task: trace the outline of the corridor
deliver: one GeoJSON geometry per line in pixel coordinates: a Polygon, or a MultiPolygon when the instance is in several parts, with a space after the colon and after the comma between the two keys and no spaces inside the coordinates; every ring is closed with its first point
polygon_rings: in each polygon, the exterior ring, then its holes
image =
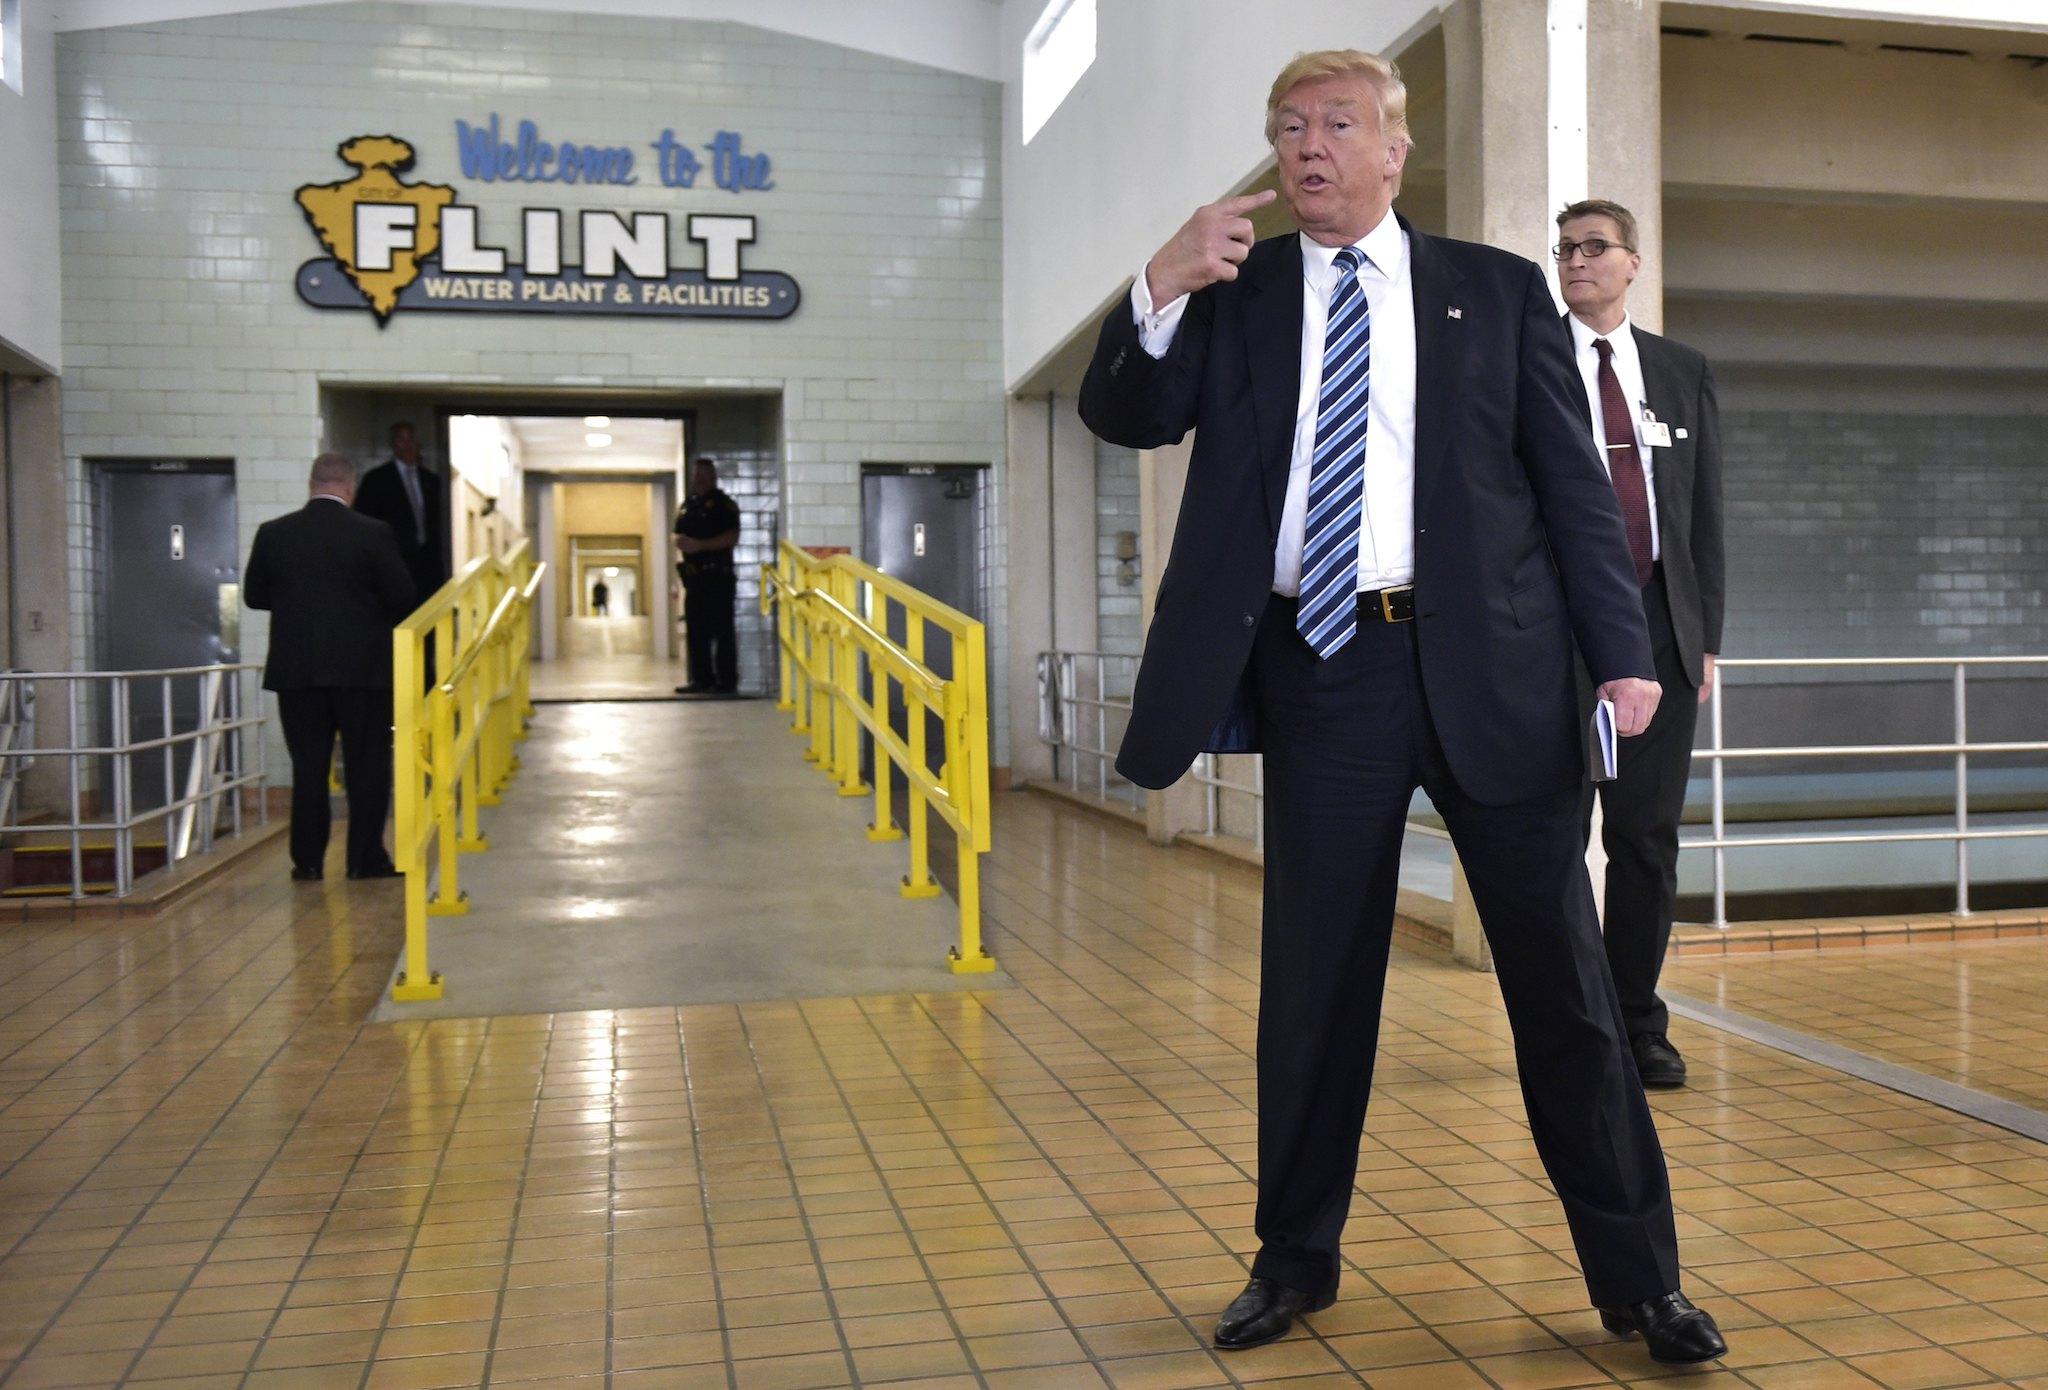
{"type": "MultiPolygon", "coordinates": [[[[1287,1342],[1224,1359],[1206,1348],[1212,1317],[1241,1282],[1250,1241],[1258,880],[1246,867],[1194,849],[1153,848],[1133,829],[1026,792],[1001,796],[986,877],[990,945],[1015,987],[371,1023],[400,944],[395,886],[287,883],[282,848],[264,849],[162,921],[9,927],[0,953],[0,1386],[381,1387],[520,1385],[749,1390],[858,1385],[940,1387],[1555,1387],[1656,1382],[1673,1376],[1597,1326],[1528,1138],[1494,980],[1398,946],[1340,1303],[1287,1342]]],[[[1673,1167],[1691,1292],[1729,1331],[1733,1355],[1686,1386],[2048,1386],[2048,1147],[1727,1033],[1685,1024],[1693,1088],[1653,1100],[1673,1167]]],[[[2041,1022],[2048,952],[2030,940],[1677,961],[1674,987],[1726,1007],[1827,1028],[1851,1047],[1891,1024],[1893,1061],[1962,1080],[1996,1064],[1999,1091],[2044,1110],[2041,1022]]],[[[623,833],[659,835],[657,812],[636,802],[623,833]]],[[[480,888],[507,860],[496,850],[464,862],[480,888]]],[[[760,745],[760,758],[800,762],[792,740],[760,745]]],[[[806,769],[823,813],[847,809],[806,769]]]]}

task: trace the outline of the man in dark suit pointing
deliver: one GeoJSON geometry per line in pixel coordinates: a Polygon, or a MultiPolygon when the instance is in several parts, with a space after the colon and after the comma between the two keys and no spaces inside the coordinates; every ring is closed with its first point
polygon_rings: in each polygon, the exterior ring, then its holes
{"type": "Polygon", "coordinates": [[[1364,52],[1303,54],[1274,81],[1266,119],[1282,189],[1301,232],[1254,243],[1248,213],[1269,193],[1201,208],[1141,271],[1130,297],[1107,315],[1080,397],[1082,416],[1100,437],[1131,448],[1167,446],[1196,430],[1185,494],[1117,765],[1136,784],[1167,787],[1205,746],[1264,751],[1267,850],[1259,1039],[1258,1252],[1250,1281],[1215,1329],[1220,1348],[1257,1346],[1333,1300],[1373,1064],[1405,817],[1414,787],[1425,787],[1451,830],[1499,965],[1533,1136],[1565,1209],[1593,1301],[1611,1331],[1641,1331],[1660,1360],[1706,1361],[1726,1350],[1710,1318],[1683,1298],[1666,1168],[1606,971],[1578,829],[1582,763],[1574,694],[1573,638],[1628,735],[1647,726],[1659,699],[1621,516],[1577,404],[1567,337],[1540,271],[1503,251],[1424,236],[1390,211],[1408,151],[1404,88],[1390,64],[1364,52]]]}
{"type": "Polygon", "coordinates": [[[1687,1080],[1684,1059],[1668,1039],[1668,1013],[1656,990],[1672,927],[1677,880],[1678,839],[1700,705],[1710,696],[1722,633],[1725,576],[1718,410],[1712,372],[1698,351],[1632,324],[1627,309],[1628,290],[1640,269],[1635,217],[1618,203],[1595,199],[1571,204],[1558,214],[1559,240],[1553,249],[1590,424],[1621,505],[1663,699],[1643,736],[1622,742],[1615,779],[1598,785],[1606,863],[1604,941],[1633,1054],[1646,1087],[1679,1088],[1687,1080]]]}
{"type": "Polygon", "coordinates": [[[390,526],[350,509],[356,475],[352,459],[331,452],[314,460],[307,506],[258,527],[245,576],[244,599],[249,607],[273,612],[263,687],[274,692],[294,775],[290,838],[294,880],[319,881],[330,830],[328,774],[337,732],[341,738],[349,816],[347,870],[350,878],[384,878],[397,873],[382,841],[392,780],[392,628],[414,608],[414,588],[390,526]]]}

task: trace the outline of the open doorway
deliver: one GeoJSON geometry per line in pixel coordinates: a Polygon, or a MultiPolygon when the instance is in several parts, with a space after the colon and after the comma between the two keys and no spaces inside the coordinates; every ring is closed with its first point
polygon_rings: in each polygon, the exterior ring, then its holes
{"type": "Polygon", "coordinates": [[[780,394],[760,392],[620,392],[364,385],[352,382],[323,385],[326,446],[349,453],[366,469],[380,461],[391,420],[418,420],[428,466],[449,478],[451,558],[457,570],[473,556],[500,552],[525,537],[549,566],[536,627],[536,700],[669,698],[685,683],[683,606],[671,528],[687,490],[688,461],[706,455],[718,461],[720,485],[742,509],[736,604],[741,693],[771,694],[777,667],[773,628],[759,612],[759,568],[776,553],[782,496],[780,394]]]}

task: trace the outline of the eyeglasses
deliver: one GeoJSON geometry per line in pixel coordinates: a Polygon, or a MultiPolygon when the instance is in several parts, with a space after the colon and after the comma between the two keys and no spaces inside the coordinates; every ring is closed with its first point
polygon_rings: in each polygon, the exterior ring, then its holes
{"type": "Polygon", "coordinates": [[[1608,241],[1602,238],[1590,238],[1577,242],[1562,240],[1552,248],[1553,257],[1560,262],[1568,261],[1575,252],[1581,252],[1589,260],[1599,258],[1612,248],[1633,252],[1637,249],[1622,243],[1608,241]]]}

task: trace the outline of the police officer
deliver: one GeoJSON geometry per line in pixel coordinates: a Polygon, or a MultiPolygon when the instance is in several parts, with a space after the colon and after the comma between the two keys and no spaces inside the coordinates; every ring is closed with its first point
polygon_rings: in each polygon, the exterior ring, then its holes
{"type": "Polygon", "coordinates": [[[689,683],[676,689],[679,694],[731,694],[737,691],[738,669],[734,614],[736,587],[734,554],[740,531],[740,510],[733,498],[719,489],[715,461],[702,456],[693,464],[689,496],[673,526],[679,558],[678,571],[684,585],[689,683]]]}

